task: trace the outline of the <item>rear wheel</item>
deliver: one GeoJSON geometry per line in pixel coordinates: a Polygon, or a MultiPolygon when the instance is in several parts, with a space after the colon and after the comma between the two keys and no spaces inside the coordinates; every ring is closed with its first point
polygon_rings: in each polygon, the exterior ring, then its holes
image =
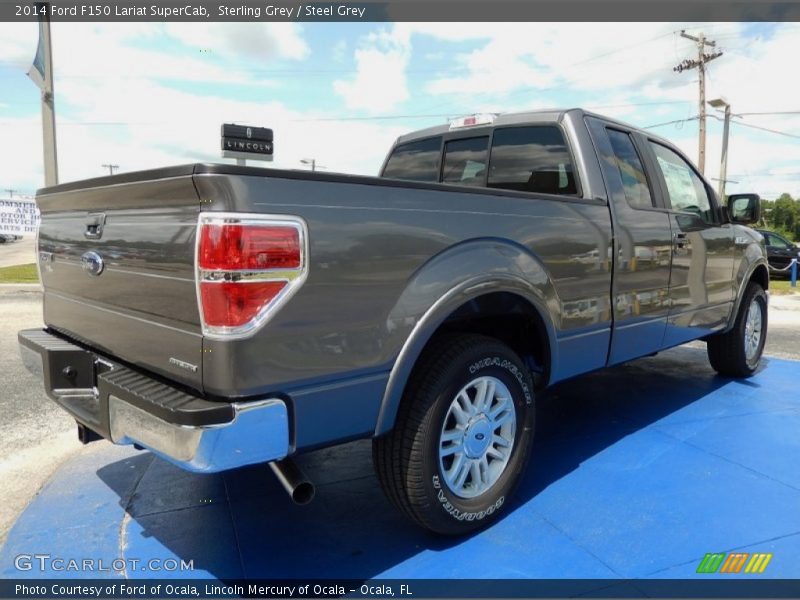
{"type": "Polygon", "coordinates": [[[732,377],[747,377],[753,374],[758,368],[766,340],[767,330],[767,296],[762,287],[756,282],[750,282],[745,291],[733,328],[726,333],[713,336],[707,340],[707,349],[711,366],[720,374],[732,377]]]}
{"type": "Polygon", "coordinates": [[[494,339],[476,335],[457,335],[440,339],[422,356],[406,388],[394,429],[388,434],[373,441],[373,458],[376,472],[386,495],[404,514],[423,527],[440,534],[463,534],[479,528],[495,519],[518,484],[529,455],[533,429],[534,402],[532,381],[520,358],[508,347],[494,339]]]}

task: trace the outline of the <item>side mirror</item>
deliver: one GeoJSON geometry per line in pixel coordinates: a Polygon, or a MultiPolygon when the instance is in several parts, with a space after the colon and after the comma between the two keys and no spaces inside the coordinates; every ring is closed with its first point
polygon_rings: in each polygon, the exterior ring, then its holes
{"type": "Polygon", "coordinates": [[[759,194],[734,194],[727,197],[727,204],[728,212],[731,222],[746,225],[756,223],[760,220],[761,213],[760,198],[759,194]]]}

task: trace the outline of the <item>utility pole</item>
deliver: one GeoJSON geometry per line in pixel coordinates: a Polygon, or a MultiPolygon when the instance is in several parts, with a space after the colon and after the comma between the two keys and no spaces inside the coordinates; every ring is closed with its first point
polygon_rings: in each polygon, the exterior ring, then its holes
{"type": "Polygon", "coordinates": [[[100,165],[104,168],[108,168],[109,172],[109,175],[113,175],[115,169],[119,170],[119,165],[115,164],[102,164],[104,165],[100,165]]]}
{"type": "Polygon", "coordinates": [[[721,160],[719,180],[719,194],[720,200],[724,205],[726,201],[725,192],[727,178],[728,147],[731,113],[731,105],[723,98],[719,98],[709,101],[709,105],[717,109],[724,109],[724,122],[722,146],[721,160]]]}
{"type": "Polygon", "coordinates": [[[697,37],[687,34],[685,30],[681,30],[680,36],[693,41],[697,44],[698,52],[698,59],[685,59],[672,70],[681,74],[682,71],[697,68],[699,73],[699,142],[698,165],[701,174],[704,174],[705,159],[706,120],[705,95],[705,65],[709,62],[723,55],[721,51],[706,53],[705,48],[707,46],[712,48],[716,46],[716,42],[706,39],[702,32],[697,37]]]}
{"type": "Polygon", "coordinates": [[[3,190],[9,193],[9,199],[13,198],[13,194],[19,190],[8,188],[6,188],[3,190]]]}

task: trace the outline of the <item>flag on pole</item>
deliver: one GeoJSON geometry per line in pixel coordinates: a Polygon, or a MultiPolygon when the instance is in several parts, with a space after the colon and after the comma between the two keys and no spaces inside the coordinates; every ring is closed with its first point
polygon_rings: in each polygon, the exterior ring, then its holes
{"type": "Polygon", "coordinates": [[[43,92],[47,92],[46,53],[46,49],[45,45],[47,35],[45,29],[47,25],[49,10],[49,3],[44,3],[43,9],[39,14],[39,36],[37,50],[32,65],[27,74],[33,81],[43,92]]]}

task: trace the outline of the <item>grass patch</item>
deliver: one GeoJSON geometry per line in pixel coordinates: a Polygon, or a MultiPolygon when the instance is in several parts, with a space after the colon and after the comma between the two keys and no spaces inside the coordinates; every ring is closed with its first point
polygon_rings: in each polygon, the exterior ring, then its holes
{"type": "Polygon", "coordinates": [[[782,279],[781,280],[771,279],[769,283],[769,293],[777,295],[788,295],[800,293],[800,280],[798,283],[797,287],[791,287],[790,281],[782,279]]]}
{"type": "Polygon", "coordinates": [[[38,283],[39,281],[36,264],[32,263],[29,264],[11,266],[0,268],[0,283],[38,283]]]}

